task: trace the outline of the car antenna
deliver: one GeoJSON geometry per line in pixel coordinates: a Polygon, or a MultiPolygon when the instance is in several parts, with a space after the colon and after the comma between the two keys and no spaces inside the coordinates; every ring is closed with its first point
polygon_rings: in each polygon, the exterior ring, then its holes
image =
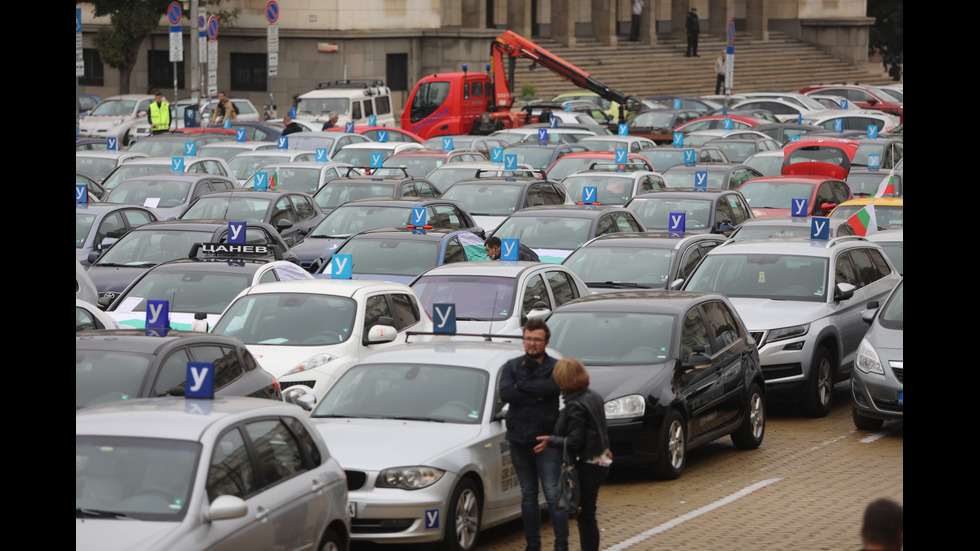
{"type": "Polygon", "coordinates": [[[491,314],[490,324],[488,328],[488,333],[485,337],[485,341],[492,342],[492,327],[494,315],[496,311],[497,306],[497,302],[499,294],[499,291],[495,291],[495,297],[493,303],[493,310],[491,314]]]}

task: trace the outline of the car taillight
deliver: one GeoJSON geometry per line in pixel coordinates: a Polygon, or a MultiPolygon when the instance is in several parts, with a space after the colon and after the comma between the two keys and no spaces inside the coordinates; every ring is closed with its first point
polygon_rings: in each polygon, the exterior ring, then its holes
{"type": "Polygon", "coordinates": [[[277,392],[281,394],[282,390],[280,385],[279,383],[273,375],[272,380],[272,385],[273,387],[276,391],[277,392]]]}

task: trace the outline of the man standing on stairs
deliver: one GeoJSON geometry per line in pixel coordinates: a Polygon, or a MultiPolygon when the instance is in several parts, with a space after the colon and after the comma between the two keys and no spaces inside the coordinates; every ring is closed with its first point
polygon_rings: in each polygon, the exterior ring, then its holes
{"type": "Polygon", "coordinates": [[[640,25],[643,8],[643,0],[632,0],[632,13],[631,28],[629,42],[639,42],[640,25]]]}
{"type": "Polygon", "coordinates": [[[719,95],[723,89],[725,80],[725,61],[727,56],[726,49],[722,49],[721,54],[716,60],[715,62],[716,82],[715,95],[719,95]]]}
{"type": "Polygon", "coordinates": [[[698,36],[700,32],[700,27],[697,12],[697,8],[693,7],[687,15],[686,21],[687,45],[686,57],[699,57],[697,52],[698,44],[698,36]]]}

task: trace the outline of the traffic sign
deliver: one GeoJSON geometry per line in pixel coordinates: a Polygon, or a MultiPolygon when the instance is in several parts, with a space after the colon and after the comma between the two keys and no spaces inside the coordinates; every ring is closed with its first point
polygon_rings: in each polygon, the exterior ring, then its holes
{"type": "Polygon", "coordinates": [[[179,24],[182,18],[182,9],[181,5],[177,2],[172,2],[169,6],[167,12],[168,19],[171,25],[175,25],[179,24]]]}
{"type": "Polygon", "coordinates": [[[735,38],[735,27],[734,18],[730,18],[728,25],[728,42],[729,46],[733,46],[735,38]]]}
{"type": "Polygon", "coordinates": [[[274,0],[270,0],[267,5],[265,10],[267,21],[271,24],[276,23],[279,17],[279,8],[278,3],[274,0]]]}
{"type": "Polygon", "coordinates": [[[216,17],[212,16],[208,19],[207,29],[207,33],[210,40],[216,40],[218,35],[218,21],[216,17]]]}

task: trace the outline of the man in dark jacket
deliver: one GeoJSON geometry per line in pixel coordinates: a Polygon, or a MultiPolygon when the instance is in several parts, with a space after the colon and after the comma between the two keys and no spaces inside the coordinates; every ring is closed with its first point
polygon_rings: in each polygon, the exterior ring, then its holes
{"type": "Polygon", "coordinates": [[[523,338],[525,354],[508,362],[502,369],[499,389],[500,399],[510,404],[506,418],[507,435],[512,463],[518,476],[522,497],[522,511],[526,540],[526,551],[541,551],[540,526],[540,509],[538,498],[539,481],[549,505],[549,511],[555,535],[555,551],[568,550],[568,515],[556,511],[558,475],[561,467],[561,453],[553,448],[537,454],[533,451],[539,436],[551,434],[558,418],[559,388],[552,374],[556,360],[547,355],[546,348],[550,338],[550,330],[541,319],[529,319],[524,329],[523,338]]]}
{"type": "Polygon", "coordinates": [[[698,36],[700,32],[700,27],[697,13],[697,9],[692,7],[686,18],[687,47],[686,56],[689,57],[699,57],[697,52],[698,44],[698,36]]]}
{"type": "MultiPolygon", "coordinates": [[[[485,243],[485,247],[487,254],[491,260],[498,260],[501,256],[501,248],[502,242],[500,238],[496,237],[490,237],[485,243]]],[[[530,248],[523,244],[518,243],[518,260],[523,261],[532,261],[536,262],[540,261],[538,255],[530,248]]]]}

